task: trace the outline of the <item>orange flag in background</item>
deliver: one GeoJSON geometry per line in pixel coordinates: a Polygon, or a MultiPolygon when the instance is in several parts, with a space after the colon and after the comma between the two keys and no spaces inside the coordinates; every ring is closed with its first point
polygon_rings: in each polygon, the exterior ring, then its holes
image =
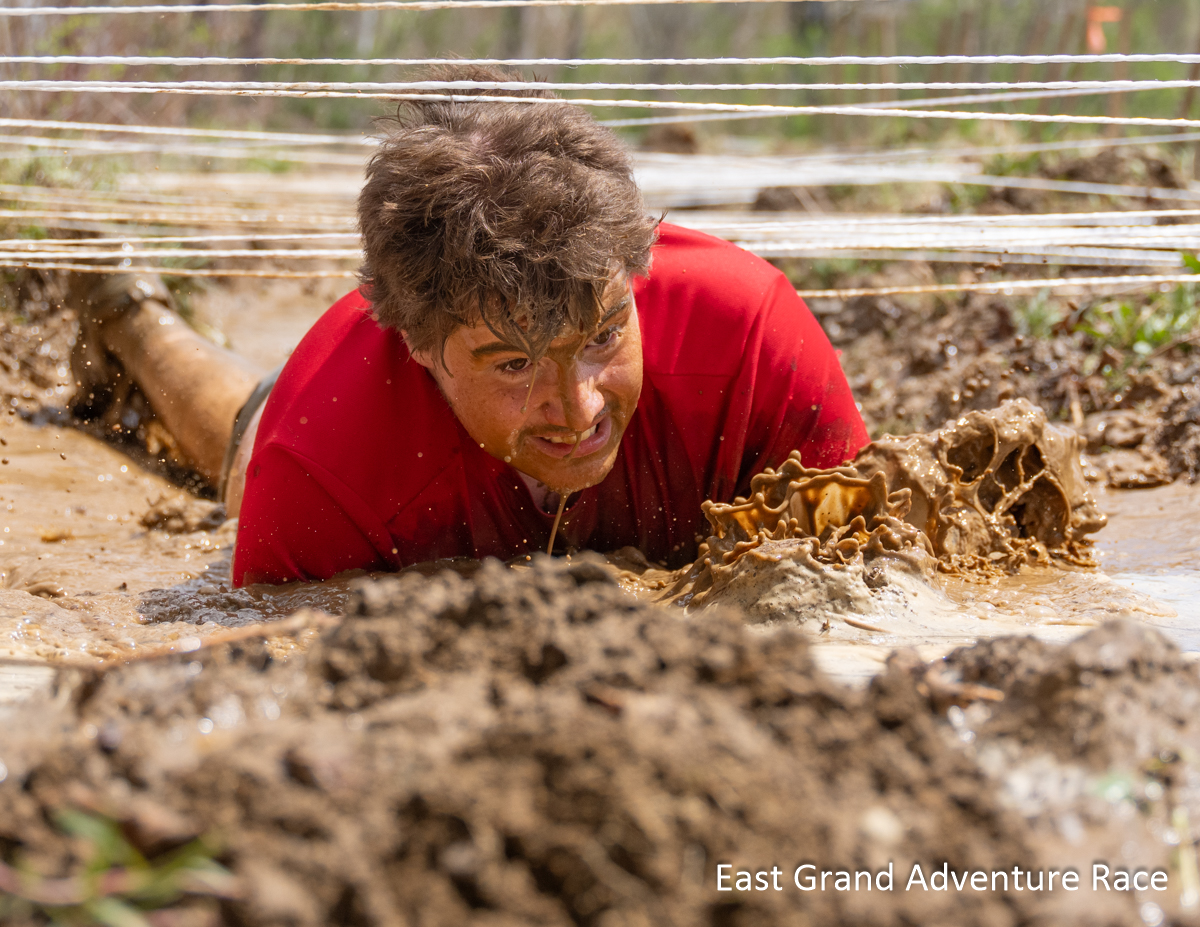
{"type": "Polygon", "coordinates": [[[1106,50],[1107,44],[1106,38],[1103,28],[1103,24],[1120,22],[1122,15],[1121,7],[1111,6],[1090,6],[1087,12],[1087,29],[1086,38],[1088,49],[1092,54],[1101,54],[1106,50]]]}

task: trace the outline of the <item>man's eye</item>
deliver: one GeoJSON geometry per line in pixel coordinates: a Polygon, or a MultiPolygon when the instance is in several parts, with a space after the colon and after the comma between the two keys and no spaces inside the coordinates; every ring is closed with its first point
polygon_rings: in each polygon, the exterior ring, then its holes
{"type": "Polygon", "coordinates": [[[592,344],[596,346],[604,346],[610,344],[618,338],[621,330],[619,326],[611,326],[596,335],[592,340],[592,344]]]}
{"type": "Polygon", "coordinates": [[[523,358],[516,358],[498,365],[498,369],[503,373],[518,373],[528,368],[530,359],[522,357],[523,358]]]}

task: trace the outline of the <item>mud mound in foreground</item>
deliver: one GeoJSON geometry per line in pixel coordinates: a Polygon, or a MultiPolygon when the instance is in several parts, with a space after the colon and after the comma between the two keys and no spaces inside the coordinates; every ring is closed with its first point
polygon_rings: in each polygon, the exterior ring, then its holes
{"type": "MultiPolygon", "coordinates": [[[[523,572],[487,562],[473,578],[408,576],[362,585],[350,615],[303,656],[276,663],[254,642],[131,665],[94,676],[64,673],[54,699],[18,709],[4,721],[3,759],[9,775],[0,786],[0,856],[50,877],[79,873],[85,849],[47,823],[53,809],[78,808],[119,820],[132,843],[153,856],[202,833],[214,837],[241,886],[237,898],[185,900],[176,923],[259,925],[611,925],[1131,923],[1145,898],[1122,893],[904,890],[913,864],[972,871],[1080,869],[1111,852],[1112,865],[1166,866],[1160,821],[1186,784],[1185,744],[1200,745],[1187,701],[1197,701],[1200,683],[1166,642],[1131,625],[1110,625],[1065,648],[994,642],[934,667],[900,653],[866,694],[839,687],[814,669],[803,637],[794,631],[753,632],[732,612],[713,609],[696,618],[640,604],[624,595],[600,565],[542,559],[523,572]],[[1100,756],[1077,737],[1050,736],[1058,718],[1106,743],[1105,726],[1151,708],[1150,695],[1166,682],[1177,709],[1170,722],[1111,742],[1113,755],[1100,756]],[[893,891],[799,891],[791,873],[807,861],[823,869],[895,870],[893,891]],[[1052,763],[1054,784],[1070,769],[1079,794],[1050,791],[1032,811],[1012,798],[1016,771],[1037,785],[1036,762],[1052,763]],[[718,892],[717,865],[740,870],[782,870],[781,891],[718,892]],[[1086,784],[1117,769],[1130,780],[1128,813],[1118,814],[1086,784]],[[1086,692],[1102,693],[1106,713],[1058,710],[1086,692]],[[1012,687],[1008,701],[953,707],[985,692],[1012,687]],[[1141,762],[1149,756],[1171,773],[1149,780],[1141,762]],[[1145,859],[1120,856],[1144,837],[1145,859]]],[[[37,911],[11,908],[8,923],[37,911]]]]}

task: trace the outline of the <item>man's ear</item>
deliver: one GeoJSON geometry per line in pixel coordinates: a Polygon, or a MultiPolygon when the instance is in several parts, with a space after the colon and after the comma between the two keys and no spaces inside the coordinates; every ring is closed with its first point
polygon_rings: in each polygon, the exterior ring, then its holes
{"type": "Polygon", "coordinates": [[[402,330],[401,334],[413,360],[422,366],[432,371],[434,368],[436,360],[431,352],[427,351],[422,351],[414,349],[407,332],[402,330]]]}

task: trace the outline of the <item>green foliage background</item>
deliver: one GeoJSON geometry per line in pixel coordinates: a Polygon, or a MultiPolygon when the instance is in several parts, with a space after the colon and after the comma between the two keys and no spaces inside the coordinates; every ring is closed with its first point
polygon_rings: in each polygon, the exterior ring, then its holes
{"type": "MultiPolygon", "coordinates": [[[[139,16],[0,18],[0,54],[214,55],[249,57],[582,57],[1077,53],[1085,51],[1086,0],[859,0],[855,2],[814,2],[607,8],[602,7],[411,12],[285,12],[221,13],[139,16]]],[[[0,91],[0,109],[14,116],[276,128],[362,129],[387,107],[375,101],[269,100],[169,96],[61,95],[0,91]]],[[[538,76],[559,80],[730,81],[799,81],[1071,79],[1139,77],[1187,78],[1187,65],[942,65],[940,66],[753,67],[749,66],[536,69],[538,76]]],[[[324,66],[170,67],[101,67],[67,65],[0,65],[0,77],[167,79],[398,79],[414,72],[397,68],[324,66]]],[[[801,139],[811,137],[867,144],[980,132],[979,124],[816,117],[718,122],[719,132],[801,139]]],[[[1104,26],[1109,51],[1186,53],[1200,49],[1200,4],[1187,0],[1109,0],[1124,9],[1123,23],[1104,26]]],[[[1107,114],[1128,107],[1161,115],[1179,115],[1194,102],[1184,91],[1029,101],[1027,111],[1107,114]]],[[[714,93],[680,91],[680,98],[799,104],[841,103],[886,98],[882,92],[820,91],[714,93]]],[[[1027,134],[1051,136],[1064,130],[1029,128],[1027,134]]],[[[915,90],[900,97],[931,95],[915,90]]]]}

